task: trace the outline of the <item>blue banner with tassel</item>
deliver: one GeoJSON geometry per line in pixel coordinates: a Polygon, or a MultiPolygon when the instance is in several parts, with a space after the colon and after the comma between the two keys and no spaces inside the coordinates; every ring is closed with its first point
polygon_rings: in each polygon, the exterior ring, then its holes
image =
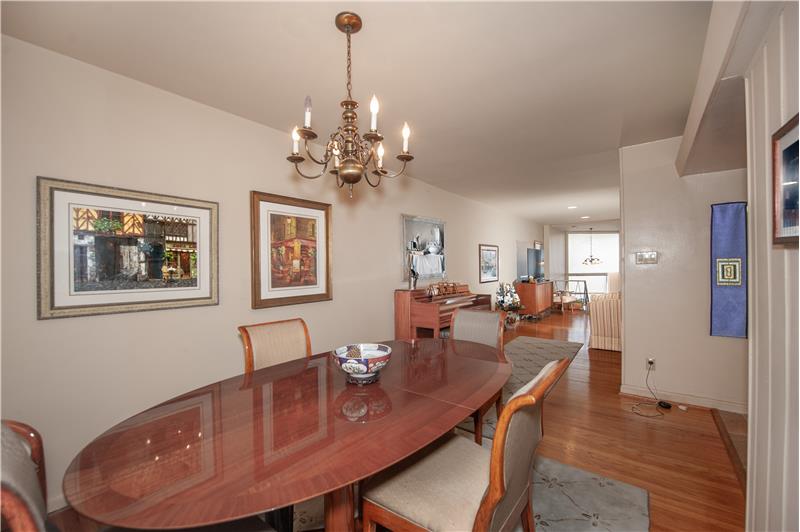
{"type": "Polygon", "coordinates": [[[718,336],[747,338],[747,254],[746,201],[711,205],[711,336],[718,336]]]}

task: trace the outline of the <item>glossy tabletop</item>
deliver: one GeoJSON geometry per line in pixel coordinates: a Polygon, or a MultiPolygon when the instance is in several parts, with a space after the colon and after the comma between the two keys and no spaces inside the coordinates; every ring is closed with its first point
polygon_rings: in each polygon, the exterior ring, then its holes
{"type": "Polygon", "coordinates": [[[465,341],[428,339],[384,342],[392,347],[392,359],[377,383],[361,386],[348,384],[329,353],[293,361],[214,383],[155,406],[113,427],[85,447],[72,462],[64,476],[64,492],[69,503],[77,512],[102,523],[132,528],[161,529],[189,527],[227,521],[286,506],[341,489],[382,470],[433,442],[475,411],[501,389],[512,369],[492,347],[465,341]]]}

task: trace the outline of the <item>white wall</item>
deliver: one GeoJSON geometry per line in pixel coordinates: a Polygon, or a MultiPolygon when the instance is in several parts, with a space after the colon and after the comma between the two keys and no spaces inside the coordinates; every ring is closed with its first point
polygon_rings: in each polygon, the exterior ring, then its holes
{"type": "Polygon", "coordinates": [[[750,352],[748,452],[747,530],[798,530],[798,249],[772,245],[771,135],[798,112],[798,3],[788,3],[770,27],[746,74],[748,125],[748,179],[750,271],[750,352]]]}
{"type": "Polygon", "coordinates": [[[566,232],[552,226],[545,226],[545,264],[546,268],[545,275],[548,279],[561,280],[566,279],[566,232]]]}
{"type": "Polygon", "coordinates": [[[622,219],[625,256],[624,262],[623,353],[622,393],[650,396],[645,386],[646,358],[655,357],[657,361],[654,377],[661,396],[676,401],[740,412],[746,411],[747,385],[747,340],[709,336],[710,288],[710,204],[747,199],[745,170],[735,170],[679,178],[675,168],[675,160],[681,137],[621,148],[622,219]],[[640,250],[658,250],[660,259],[657,265],[636,265],[633,254],[640,250]]]}
{"type": "Polygon", "coordinates": [[[516,277],[516,240],[542,240],[542,227],[409,178],[388,181],[376,190],[360,184],[352,201],[329,178],[310,182],[294,176],[285,158],[290,146],[286,134],[5,36],[2,42],[2,246],[2,416],[28,422],[42,431],[45,444],[51,510],[62,505],[61,482],[64,471],[75,454],[95,436],[127,417],[172,396],[243,371],[242,348],[235,327],[240,324],[302,316],[309,324],[315,353],[349,342],[392,339],[393,335],[393,289],[401,286],[402,242],[401,213],[439,217],[447,222],[448,273],[451,279],[467,281],[478,293],[494,293],[497,283],[478,285],[478,243],[499,244],[502,281],[516,277]],[[42,321],[36,321],[35,176],[48,176],[218,201],[220,205],[220,306],[42,321]],[[333,301],[255,311],[250,309],[249,226],[249,190],[258,190],[333,203],[333,301]]]}

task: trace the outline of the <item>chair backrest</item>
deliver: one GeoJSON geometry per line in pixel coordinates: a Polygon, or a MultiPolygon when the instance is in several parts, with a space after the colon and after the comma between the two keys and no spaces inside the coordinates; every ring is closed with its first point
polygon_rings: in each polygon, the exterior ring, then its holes
{"type": "Polygon", "coordinates": [[[2,432],[2,479],[0,491],[0,510],[4,521],[12,531],[45,531],[46,507],[46,491],[43,447],[39,433],[26,424],[9,420],[3,420],[0,428],[2,432]]]}
{"type": "Polygon", "coordinates": [[[523,509],[530,498],[530,487],[535,452],[542,436],[542,401],[568,367],[571,359],[565,358],[547,364],[537,376],[513,395],[503,409],[498,421],[491,453],[489,485],[482,501],[472,531],[483,530],[499,531],[511,529],[516,525],[523,509]]]}
{"type": "Polygon", "coordinates": [[[242,326],[238,327],[244,343],[244,357],[245,373],[249,373],[258,369],[305,357],[311,357],[311,343],[306,323],[300,318],[242,326]]]}
{"type": "Polygon", "coordinates": [[[450,338],[460,340],[472,341],[493,347],[503,353],[504,345],[504,327],[505,313],[465,309],[456,309],[453,314],[451,322],[450,338]]]}

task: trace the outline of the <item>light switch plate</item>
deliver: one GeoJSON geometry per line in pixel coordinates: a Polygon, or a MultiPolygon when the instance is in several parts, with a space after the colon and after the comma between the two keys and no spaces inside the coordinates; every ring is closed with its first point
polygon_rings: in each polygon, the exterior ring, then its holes
{"type": "Polygon", "coordinates": [[[636,264],[658,264],[658,251],[640,251],[635,253],[636,264]]]}

